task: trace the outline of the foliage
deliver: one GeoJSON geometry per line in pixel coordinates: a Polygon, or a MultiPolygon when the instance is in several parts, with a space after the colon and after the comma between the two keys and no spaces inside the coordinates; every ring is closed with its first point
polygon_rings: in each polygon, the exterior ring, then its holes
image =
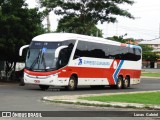
{"type": "Polygon", "coordinates": [[[158,55],[154,52],[145,52],[147,53],[143,52],[143,60],[145,60],[153,62],[157,61],[160,57],[159,55],[158,55]]]}
{"type": "Polygon", "coordinates": [[[132,5],[134,2],[130,0],[88,0],[39,0],[42,7],[46,7],[46,10],[49,11],[53,10],[54,11],[56,15],[61,15],[62,17],[62,19],[69,19],[69,21],[72,21],[74,27],[70,27],[75,29],[72,30],[75,31],[80,34],[89,34],[92,28],[100,21],[101,23],[106,22],[110,23],[111,22],[113,23],[117,21],[116,16],[124,16],[130,18],[134,18],[128,11],[123,9],[118,6],[121,4],[127,4],[132,5]]]}
{"type": "MultiPolygon", "coordinates": [[[[57,32],[61,32],[76,33],[80,33],[81,30],[82,32],[84,28],[85,28],[81,22],[80,21],[78,22],[75,21],[79,20],[74,17],[71,17],[67,16],[65,17],[59,21],[58,27],[57,28],[57,32]],[[79,26],[81,27],[76,27],[79,26]]],[[[89,35],[95,36],[102,37],[102,30],[100,30],[95,26],[97,25],[93,25],[90,30],[88,30],[86,34],[89,35]]]]}
{"type": "Polygon", "coordinates": [[[143,44],[139,45],[139,47],[140,45],[144,53],[145,51],[145,53],[153,51],[153,48],[152,47],[147,45],[141,45],[143,44]]]}
{"type": "Polygon", "coordinates": [[[160,57],[159,54],[158,56],[155,52],[151,52],[153,51],[153,48],[151,46],[145,45],[140,45],[142,49],[142,54],[143,52],[142,56],[143,60],[145,60],[153,62],[157,61],[160,57]]]}
{"type": "Polygon", "coordinates": [[[124,43],[128,42],[126,41],[128,40],[124,39],[124,36],[128,35],[126,34],[124,35],[118,36],[108,37],[107,39],[119,42],[124,43]]]}
{"type": "Polygon", "coordinates": [[[0,60],[6,61],[7,65],[7,66],[6,70],[8,71],[14,67],[15,67],[16,62],[20,60],[18,55],[20,47],[25,44],[29,44],[29,43],[33,37],[44,32],[44,31],[43,27],[41,23],[43,18],[43,14],[39,12],[37,8],[32,9],[28,9],[25,0],[0,0],[0,44],[0,60]]]}

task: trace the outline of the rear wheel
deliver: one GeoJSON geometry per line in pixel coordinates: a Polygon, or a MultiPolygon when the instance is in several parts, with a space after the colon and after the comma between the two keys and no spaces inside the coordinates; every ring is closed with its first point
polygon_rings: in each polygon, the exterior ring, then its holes
{"type": "Polygon", "coordinates": [[[127,76],[123,82],[123,87],[124,89],[129,87],[130,86],[129,83],[130,85],[129,81],[129,77],[128,78],[127,76]]]}
{"type": "Polygon", "coordinates": [[[76,89],[77,89],[77,79],[73,76],[71,76],[67,87],[65,88],[68,90],[72,91],[76,89]]]}
{"type": "Polygon", "coordinates": [[[44,91],[47,90],[48,90],[49,86],[47,85],[39,85],[40,89],[44,91]]]}

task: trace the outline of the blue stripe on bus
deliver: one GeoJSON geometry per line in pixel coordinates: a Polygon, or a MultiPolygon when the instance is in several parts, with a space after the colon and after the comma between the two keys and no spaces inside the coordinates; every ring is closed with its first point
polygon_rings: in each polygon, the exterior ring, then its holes
{"type": "Polygon", "coordinates": [[[132,48],[136,48],[141,49],[141,47],[139,46],[133,45],[129,45],[128,43],[128,47],[132,48]]]}
{"type": "Polygon", "coordinates": [[[118,79],[118,77],[117,76],[120,71],[122,66],[124,62],[124,60],[121,60],[118,66],[118,67],[114,73],[113,76],[115,83],[117,83],[118,79]]]}

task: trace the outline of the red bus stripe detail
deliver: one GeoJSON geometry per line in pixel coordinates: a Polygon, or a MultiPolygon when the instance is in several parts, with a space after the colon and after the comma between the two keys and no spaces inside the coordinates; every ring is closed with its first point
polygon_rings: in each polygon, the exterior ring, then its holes
{"type": "MultiPolygon", "coordinates": [[[[69,78],[72,74],[77,73],[78,78],[107,78],[109,83],[109,85],[113,85],[115,84],[113,78],[113,74],[115,70],[113,67],[109,68],[96,68],[80,67],[71,67],[67,66],[69,67],[65,67],[59,70],[48,72],[36,72],[30,71],[25,69],[24,72],[30,75],[37,76],[46,76],[55,74],[59,72],[59,73],[58,77],[62,77],[69,78]],[[62,72],[62,70],[64,70],[65,68],[66,72],[62,72]]],[[[132,78],[140,78],[141,72],[141,70],[133,70],[125,69],[121,69],[118,75],[123,75],[124,78],[127,75],[131,76],[129,77],[132,78]]]]}
{"type": "Polygon", "coordinates": [[[37,76],[47,76],[58,73],[59,71],[59,70],[47,72],[40,72],[32,71],[25,69],[24,72],[30,75],[37,76]]]}
{"type": "MultiPolygon", "coordinates": [[[[78,73],[77,76],[78,74],[78,78],[107,78],[111,80],[113,79],[113,74],[115,70],[116,69],[110,68],[96,68],[80,67],[67,67],[66,69],[66,73],[62,73],[62,71],[59,75],[59,77],[69,77],[74,73],[78,73]]],[[[125,69],[121,69],[118,75],[123,75],[125,77],[127,75],[128,75],[132,78],[140,78],[140,76],[141,70],[133,70],[125,69]]]]}
{"type": "Polygon", "coordinates": [[[127,45],[128,44],[121,43],[120,47],[121,46],[122,46],[126,47],[127,45]]]}

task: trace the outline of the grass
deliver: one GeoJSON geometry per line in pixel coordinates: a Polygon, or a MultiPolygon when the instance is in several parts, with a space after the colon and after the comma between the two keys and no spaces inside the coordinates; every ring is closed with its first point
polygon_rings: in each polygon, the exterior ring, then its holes
{"type": "Polygon", "coordinates": [[[156,77],[160,77],[160,73],[152,73],[142,72],[141,76],[156,77]]]}
{"type": "Polygon", "coordinates": [[[130,103],[134,103],[147,104],[160,105],[160,92],[152,92],[150,93],[143,93],[125,94],[117,95],[101,96],[95,96],[85,97],[81,97],[80,99],[92,101],[108,102],[121,102],[130,103]]]}

